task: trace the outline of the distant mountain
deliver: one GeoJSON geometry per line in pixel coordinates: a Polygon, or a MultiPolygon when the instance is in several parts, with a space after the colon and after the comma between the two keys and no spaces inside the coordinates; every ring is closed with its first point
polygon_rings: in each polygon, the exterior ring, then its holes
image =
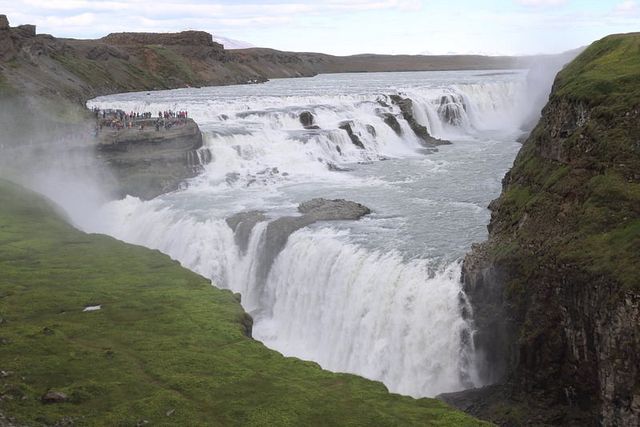
{"type": "Polygon", "coordinates": [[[505,56],[509,56],[497,51],[476,50],[472,50],[463,52],[457,52],[451,51],[439,53],[432,51],[426,50],[419,53],[418,55],[431,56],[492,56],[496,57],[505,56]]]}
{"type": "Polygon", "coordinates": [[[250,43],[243,41],[214,35],[213,38],[214,41],[223,45],[225,49],[243,49],[256,47],[250,43]]]}

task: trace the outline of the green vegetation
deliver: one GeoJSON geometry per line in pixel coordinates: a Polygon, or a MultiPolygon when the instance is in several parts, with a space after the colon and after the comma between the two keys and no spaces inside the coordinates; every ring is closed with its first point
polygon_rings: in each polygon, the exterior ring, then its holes
{"type": "Polygon", "coordinates": [[[577,100],[586,102],[592,105],[629,107],[640,100],[640,37],[640,33],[610,35],[594,43],[563,70],[558,75],[554,97],[560,97],[565,96],[577,100]]]}
{"type": "Polygon", "coordinates": [[[637,266],[640,262],[640,228],[637,221],[640,216],[640,185],[638,173],[640,166],[640,33],[609,36],[593,44],[558,75],[546,115],[523,147],[511,171],[510,183],[497,203],[494,225],[496,231],[490,253],[498,259],[513,265],[516,259],[521,260],[519,284],[530,282],[527,271],[535,271],[534,265],[569,265],[580,268],[595,277],[604,277],[622,284],[624,288],[640,288],[637,266]]]}
{"type": "Polygon", "coordinates": [[[171,49],[158,45],[146,46],[155,53],[159,57],[157,63],[157,73],[164,79],[179,79],[184,81],[193,83],[196,79],[193,71],[183,56],[179,55],[171,49]]]}
{"type": "Polygon", "coordinates": [[[72,422],[76,425],[133,426],[146,420],[152,425],[239,425],[248,426],[373,425],[468,426],[485,425],[432,399],[414,399],[388,393],[382,384],[351,375],[329,373],[312,363],[282,356],[245,335],[246,316],[232,293],[214,288],[206,279],[186,270],[159,252],[123,243],[106,236],[84,234],[65,223],[45,200],[11,183],[0,181],[0,380],[0,412],[28,425],[72,422]],[[43,404],[40,399],[49,389],[67,394],[67,402],[43,404]],[[85,306],[102,305],[99,311],[83,312],[85,306]]]}
{"type": "Polygon", "coordinates": [[[6,78],[1,74],[0,75],[0,96],[7,96],[11,95],[14,91],[10,84],[8,83],[6,78]]]}

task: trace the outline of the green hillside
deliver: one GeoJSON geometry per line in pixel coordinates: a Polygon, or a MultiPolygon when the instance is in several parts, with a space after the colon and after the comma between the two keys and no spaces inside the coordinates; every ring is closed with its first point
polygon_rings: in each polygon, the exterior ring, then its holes
{"type": "Polygon", "coordinates": [[[317,425],[474,426],[483,424],[432,399],[414,399],[388,393],[384,385],[352,375],[329,373],[315,364],[285,357],[246,336],[248,319],[234,295],[211,286],[208,280],[185,269],[161,253],[123,243],[106,236],[84,234],[64,222],[47,201],[7,181],[0,182],[0,413],[22,425],[146,425],[177,425],[308,426],[317,425]],[[43,404],[42,398],[49,390],[65,394],[65,402],[43,404]],[[101,305],[101,310],[84,312],[84,307],[101,305]]]}

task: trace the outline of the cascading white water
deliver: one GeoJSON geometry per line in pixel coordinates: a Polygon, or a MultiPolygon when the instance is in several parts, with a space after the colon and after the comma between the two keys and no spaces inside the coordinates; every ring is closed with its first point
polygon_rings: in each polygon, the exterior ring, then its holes
{"type": "Polygon", "coordinates": [[[460,316],[459,287],[451,285],[458,280],[460,271],[457,263],[432,276],[426,262],[418,260],[406,262],[398,254],[369,251],[341,240],[331,228],[315,231],[306,230],[295,233],[276,261],[265,285],[266,300],[264,305],[272,308],[263,321],[259,318],[254,333],[255,337],[283,353],[317,361],[326,369],[356,373],[384,382],[392,391],[418,397],[459,389],[465,367],[461,355],[460,337],[469,326],[460,316]]]}
{"type": "Polygon", "coordinates": [[[138,111],[186,110],[201,126],[211,160],[203,174],[191,181],[186,189],[145,202],[131,197],[107,204],[97,216],[76,219],[86,230],[104,232],[124,240],[159,249],[221,286],[241,293],[243,306],[254,318],[254,337],[285,354],[315,360],[327,369],[356,373],[385,383],[392,391],[415,396],[427,396],[477,385],[468,337],[472,326],[462,317],[464,299],[459,281],[459,260],[472,242],[483,239],[488,216],[484,206],[498,193],[500,179],[518,149],[512,138],[517,130],[518,92],[524,77],[518,73],[492,77],[460,72],[324,76],[311,79],[280,80],[257,86],[194,89],[144,94],[122,94],[91,101],[90,106],[138,111]],[[315,197],[342,198],[364,203],[374,212],[358,222],[341,221],[315,224],[294,232],[272,262],[264,268],[267,223],[279,217],[296,215],[296,204],[315,197]],[[436,137],[453,139],[455,143],[425,158],[420,142],[389,97],[393,93],[412,100],[414,117],[436,137]],[[241,211],[262,210],[265,216],[251,230],[244,249],[225,220],[241,211]],[[304,128],[298,116],[304,111],[312,112],[316,128],[304,128]],[[391,114],[402,130],[400,136],[385,120],[391,114]],[[363,146],[358,148],[345,129],[345,122],[363,146]]]}

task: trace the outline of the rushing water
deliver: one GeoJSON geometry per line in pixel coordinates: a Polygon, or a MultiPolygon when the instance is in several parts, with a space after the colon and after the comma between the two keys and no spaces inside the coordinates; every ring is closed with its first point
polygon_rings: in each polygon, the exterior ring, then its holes
{"type": "Polygon", "coordinates": [[[199,123],[212,158],[204,173],[191,181],[186,189],[145,202],[130,197],[107,204],[97,216],[79,222],[87,230],[107,233],[123,240],[162,250],[188,267],[210,278],[219,286],[241,293],[244,308],[254,317],[253,337],[284,354],[313,360],[330,370],[356,373],[385,383],[391,391],[414,396],[428,396],[478,385],[473,363],[472,327],[462,314],[466,301],[459,282],[461,259],[472,243],[485,239],[489,201],[500,193],[500,181],[520,146],[515,141],[521,119],[528,113],[521,108],[525,73],[492,73],[467,71],[325,75],[309,78],[275,80],[265,84],[112,95],[91,101],[90,106],[138,111],[185,110],[199,123]],[[259,272],[265,249],[267,223],[278,217],[296,215],[297,203],[317,197],[347,199],[367,205],[373,213],[358,221],[320,222],[294,232],[263,275],[259,272]],[[394,93],[413,99],[414,116],[434,135],[454,142],[427,154],[388,96],[394,93]],[[262,210],[268,218],[256,224],[243,243],[224,220],[237,212],[262,210]],[[339,125],[348,120],[365,147],[357,148],[339,125]],[[298,118],[301,111],[313,112],[318,129],[304,129],[298,118]],[[404,133],[400,137],[382,120],[389,112],[397,117],[404,133]]]}

